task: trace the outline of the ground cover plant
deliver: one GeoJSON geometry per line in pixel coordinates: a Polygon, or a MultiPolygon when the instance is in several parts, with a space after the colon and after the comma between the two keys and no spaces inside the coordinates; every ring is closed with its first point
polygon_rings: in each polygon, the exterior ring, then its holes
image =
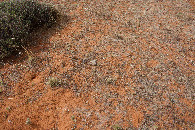
{"type": "Polygon", "coordinates": [[[22,46],[26,44],[26,40],[30,38],[32,32],[43,26],[50,27],[55,23],[59,15],[58,11],[52,7],[45,4],[41,4],[36,1],[22,0],[17,0],[12,1],[5,1],[0,3],[0,59],[10,55],[11,53],[15,51],[22,46]]]}

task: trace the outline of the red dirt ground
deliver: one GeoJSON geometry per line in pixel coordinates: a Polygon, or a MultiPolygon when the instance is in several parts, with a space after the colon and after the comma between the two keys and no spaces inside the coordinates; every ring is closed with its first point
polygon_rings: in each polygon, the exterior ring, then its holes
{"type": "Polygon", "coordinates": [[[27,48],[28,52],[34,53],[29,55],[24,51],[19,54],[10,58],[0,62],[0,129],[57,129],[61,130],[70,129],[176,129],[194,129],[194,111],[195,107],[194,102],[194,63],[195,23],[194,19],[195,13],[194,2],[186,0],[89,0],[43,0],[41,1],[54,5],[62,14],[66,14],[70,18],[67,23],[61,20],[57,26],[43,32],[37,39],[37,46],[27,48]],[[52,77],[57,80],[52,83],[52,77]]]}

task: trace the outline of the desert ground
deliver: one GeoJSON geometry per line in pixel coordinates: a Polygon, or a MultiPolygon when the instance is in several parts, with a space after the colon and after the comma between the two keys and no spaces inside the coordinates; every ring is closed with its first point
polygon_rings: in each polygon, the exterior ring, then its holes
{"type": "Polygon", "coordinates": [[[55,130],[78,130],[95,129],[99,130],[110,129],[117,130],[122,129],[126,130],[149,129],[194,129],[195,120],[194,113],[195,107],[194,102],[195,84],[195,78],[194,74],[195,66],[194,60],[195,34],[195,4],[193,0],[40,0],[38,1],[54,5],[63,15],[68,17],[60,19],[58,24],[51,28],[46,30],[42,30],[35,36],[35,40],[33,45],[6,59],[0,61],[0,130],[22,129],[55,130]]]}

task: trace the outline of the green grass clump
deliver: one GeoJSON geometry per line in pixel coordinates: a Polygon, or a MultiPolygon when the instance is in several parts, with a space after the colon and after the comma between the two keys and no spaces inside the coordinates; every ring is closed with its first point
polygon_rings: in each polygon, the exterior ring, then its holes
{"type": "Polygon", "coordinates": [[[52,7],[45,4],[41,4],[36,1],[24,0],[16,0],[12,1],[0,2],[0,59],[10,55],[13,51],[15,51],[23,45],[26,45],[25,40],[29,39],[31,37],[30,34],[34,31],[43,26],[50,27],[54,24],[59,16],[59,12],[55,9],[52,7]]]}
{"type": "Polygon", "coordinates": [[[123,128],[117,124],[116,124],[112,126],[111,129],[112,130],[123,130],[123,128]]]}
{"type": "Polygon", "coordinates": [[[57,78],[53,77],[52,77],[48,80],[47,84],[52,88],[61,86],[62,84],[61,80],[57,78]]]}

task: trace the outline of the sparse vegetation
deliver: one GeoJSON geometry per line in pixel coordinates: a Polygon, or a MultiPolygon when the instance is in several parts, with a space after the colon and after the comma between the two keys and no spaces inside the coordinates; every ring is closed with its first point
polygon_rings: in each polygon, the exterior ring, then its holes
{"type": "Polygon", "coordinates": [[[30,118],[27,118],[26,123],[27,125],[31,124],[30,118]]]}
{"type": "Polygon", "coordinates": [[[72,116],[71,117],[72,121],[76,122],[76,119],[74,115],[72,116]]]}
{"type": "Polygon", "coordinates": [[[11,107],[9,106],[5,108],[7,109],[6,110],[9,112],[11,111],[11,107]]]}
{"type": "Polygon", "coordinates": [[[112,126],[112,130],[122,130],[122,127],[117,124],[116,124],[112,126]]]}
{"type": "Polygon", "coordinates": [[[54,88],[55,87],[59,87],[62,83],[60,79],[53,77],[52,77],[48,80],[47,84],[51,87],[54,88]]]}
{"type": "Polygon", "coordinates": [[[41,4],[35,1],[23,0],[13,0],[15,1],[4,2],[0,2],[0,59],[10,55],[12,52],[17,51],[18,48],[21,48],[21,45],[25,45],[26,43],[25,41],[30,38],[30,34],[34,31],[43,26],[50,27],[54,24],[59,16],[59,14],[57,10],[52,7],[45,4],[41,4]]]}

